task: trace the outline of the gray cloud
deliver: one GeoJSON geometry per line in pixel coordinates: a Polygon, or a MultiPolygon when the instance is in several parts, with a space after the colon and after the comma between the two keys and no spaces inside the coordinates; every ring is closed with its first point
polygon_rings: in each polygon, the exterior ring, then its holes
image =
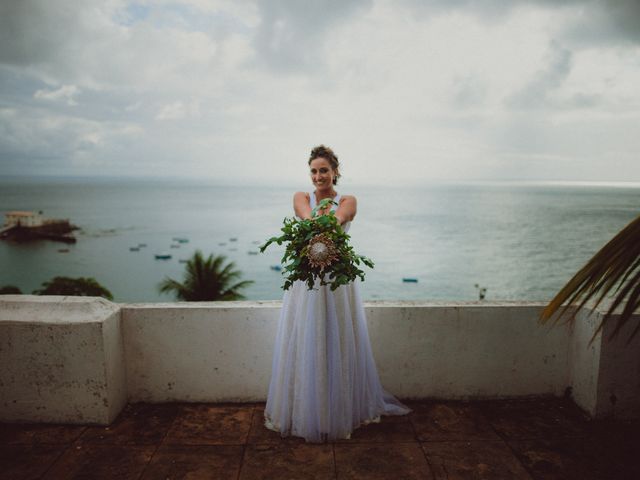
{"type": "Polygon", "coordinates": [[[457,78],[455,78],[452,87],[452,105],[456,108],[479,107],[484,103],[487,95],[487,87],[485,83],[470,75],[457,78]]]}
{"type": "Polygon", "coordinates": [[[89,38],[97,33],[96,25],[91,24],[92,20],[91,9],[96,5],[89,2],[65,0],[57,2],[50,2],[39,0],[24,0],[0,2],[0,63],[21,66],[37,65],[59,60],[61,56],[72,54],[80,42],[85,38],[89,38]]]}
{"type": "MultiPolygon", "coordinates": [[[[499,178],[506,171],[532,176],[549,171],[544,162],[584,158],[594,179],[602,170],[598,155],[619,155],[625,159],[640,148],[640,98],[634,85],[639,69],[627,60],[636,50],[637,2],[615,0],[606,4],[594,0],[510,2],[506,0],[405,1],[402,9],[392,0],[302,2],[279,0],[252,4],[156,1],[130,5],[124,0],[28,1],[0,2],[0,173],[123,174],[167,173],[200,176],[223,175],[240,179],[281,182],[299,178],[290,163],[320,141],[332,145],[346,161],[345,178],[374,178],[381,182],[481,176],[499,178]],[[393,171],[379,167],[394,157],[393,171]],[[491,164],[485,158],[499,158],[503,163],[491,164]],[[589,132],[589,149],[585,147],[584,132],[589,132]]],[[[640,175],[637,165],[624,177],[640,175]]]]}
{"type": "Polygon", "coordinates": [[[346,22],[355,15],[363,13],[372,6],[372,0],[324,0],[308,2],[292,0],[264,0],[259,2],[261,22],[254,38],[254,43],[259,59],[267,65],[278,70],[320,69],[323,58],[322,48],[325,35],[331,35],[332,26],[346,22]]]}
{"type": "Polygon", "coordinates": [[[533,109],[542,108],[548,105],[550,101],[550,95],[559,87],[568,76],[571,70],[572,56],[571,52],[554,41],[551,45],[551,50],[543,70],[539,71],[537,75],[526,85],[520,90],[506,99],[507,106],[522,109],[533,109]]]}
{"type": "Polygon", "coordinates": [[[539,6],[556,9],[571,9],[573,17],[565,33],[567,40],[572,40],[585,45],[595,45],[625,43],[640,43],[640,1],[635,0],[453,0],[402,0],[401,3],[424,16],[436,15],[452,11],[464,11],[490,22],[501,19],[512,13],[514,9],[523,6],[539,6]]]}
{"type": "Polygon", "coordinates": [[[640,44],[640,0],[614,0],[600,1],[592,0],[584,2],[584,9],[577,14],[566,33],[566,38],[587,46],[598,46],[622,44],[640,44]]]}

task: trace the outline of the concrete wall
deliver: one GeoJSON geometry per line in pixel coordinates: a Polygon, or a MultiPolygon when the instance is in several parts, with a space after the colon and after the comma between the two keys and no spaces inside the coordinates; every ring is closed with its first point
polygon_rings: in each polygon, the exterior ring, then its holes
{"type": "MultiPolygon", "coordinates": [[[[536,324],[541,306],[522,304],[476,304],[456,306],[412,303],[368,302],[366,309],[372,346],[381,379],[386,389],[403,398],[449,398],[494,397],[548,394],[561,395],[566,387],[568,336],[562,329],[550,329],[536,324]]],[[[275,302],[227,302],[186,306],[180,303],[123,305],[123,317],[129,396],[135,401],[256,401],[265,399],[271,371],[271,360],[280,304],[275,302]]]]}
{"type": "MultiPolygon", "coordinates": [[[[605,326],[599,347],[600,351],[600,360],[598,368],[597,398],[593,412],[595,416],[603,416],[614,415],[620,418],[640,418],[640,330],[636,333],[633,339],[628,343],[630,336],[635,329],[640,326],[640,315],[635,315],[630,322],[620,329],[618,335],[609,341],[609,338],[617,325],[619,314],[612,316],[612,321],[605,326]]],[[[596,322],[599,323],[605,312],[604,309],[597,311],[596,322]]]]}
{"type": "MultiPolygon", "coordinates": [[[[271,370],[272,353],[281,302],[219,302],[116,305],[101,299],[24,296],[0,296],[0,361],[4,367],[0,375],[0,398],[4,420],[58,421],[85,423],[108,423],[127,401],[265,401],[271,370]],[[52,338],[54,327],[62,328],[52,338]]],[[[541,395],[563,395],[569,386],[576,402],[593,415],[639,417],[640,391],[640,334],[629,347],[622,346],[629,334],[623,332],[616,343],[608,343],[597,336],[594,344],[587,346],[602,312],[582,311],[575,326],[541,326],[537,320],[543,305],[527,303],[474,303],[367,302],[365,306],[373,351],[383,385],[390,392],[402,398],[494,398],[541,395]]]]}
{"type": "Polygon", "coordinates": [[[189,401],[257,401],[265,398],[271,371],[271,357],[281,302],[211,302],[191,304],[178,303],[122,305],[129,396],[132,401],[147,401],[154,402],[184,400],[189,401]]]}
{"type": "Polygon", "coordinates": [[[0,421],[53,421],[67,423],[107,424],[114,419],[127,402],[120,322],[120,310],[118,305],[99,298],[88,299],[77,297],[33,296],[0,296],[0,421]]]}
{"type": "Polygon", "coordinates": [[[566,386],[566,373],[568,337],[564,329],[550,329],[537,323],[541,305],[521,303],[488,303],[448,304],[375,302],[366,308],[373,350],[385,388],[404,398],[459,398],[502,397],[547,394],[562,395],[566,386]]]}
{"type": "Polygon", "coordinates": [[[572,395],[577,404],[593,415],[597,414],[598,404],[598,387],[601,346],[601,335],[597,336],[591,345],[588,345],[599,322],[598,314],[590,310],[583,310],[577,313],[576,321],[569,333],[570,343],[569,341],[567,383],[572,389],[572,395]]]}

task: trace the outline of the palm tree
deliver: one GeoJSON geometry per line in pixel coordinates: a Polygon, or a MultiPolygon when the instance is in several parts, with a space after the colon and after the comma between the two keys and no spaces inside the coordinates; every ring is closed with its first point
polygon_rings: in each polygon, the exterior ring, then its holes
{"type": "MultiPolygon", "coordinates": [[[[620,329],[628,322],[640,306],[640,216],[630,223],[614,237],[580,270],[569,281],[557,294],[541,313],[540,322],[544,323],[560,310],[559,315],[554,318],[554,323],[564,316],[570,307],[580,301],[579,305],[568,318],[568,322],[573,322],[579,309],[594,297],[598,296],[593,308],[597,307],[613,288],[614,297],[600,324],[594,333],[589,343],[590,346],[597,334],[611,318],[613,313],[619,306],[624,305],[616,326],[609,339],[614,338],[620,329]]],[[[637,324],[627,341],[627,346],[640,329],[640,321],[636,318],[637,324]]]]}
{"type": "Polygon", "coordinates": [[[161,293],[167,293],[174,292],[178,300],[188,301],[240,300],[246,298],[238,291],[255,282],[248,280],[240,281],[236,283],[232,283],[241,277],[242,273],[235,269],[234,261],[226,264],[226,257],[222,255],[218,256],[211,255],[205,260],[201,251],[197,250],[191,259],[187,261],[183,284],[177,281],[167,277],[159,284],[158,288],[161,293]]]}

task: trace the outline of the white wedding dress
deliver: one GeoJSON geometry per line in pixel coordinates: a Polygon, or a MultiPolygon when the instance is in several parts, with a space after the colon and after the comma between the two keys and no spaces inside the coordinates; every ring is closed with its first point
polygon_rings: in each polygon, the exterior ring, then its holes
{"type": "MultiPolygon", "coordinates": [[[[334,291],[317,280],[313,290],[308,290],[306,282],[296,281],[290,289],[285,291],[276,335],[272,366],[272,373],[264,415],[266,427],[285,436],[299,436],[310,442],[321,442],[350,437],[351,432],[360,425],[380,421],[380,415],[403,415],[412,411],[382,388],[371,349],[358,280],[339,287],[334,291]]],[[[310,191],[311,209],[316,206],[315,193],[310,191]]],[[[342,225],[345,232],[349,229],[350,221],[342,225]]],[[[334,200],[339,203],[340,194],[334,200]]]]}

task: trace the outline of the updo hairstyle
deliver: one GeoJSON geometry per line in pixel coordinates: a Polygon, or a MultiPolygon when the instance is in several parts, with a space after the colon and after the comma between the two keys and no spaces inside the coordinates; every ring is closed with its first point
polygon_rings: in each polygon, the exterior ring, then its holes
{"type": "Polygon", "coordinates": [[[313,160],[317,158],[323,158],[327,160],[330,164],[335,173],[333,180],[333,184],[337,186],[337,181],[341,176],[338,170],[339,166],[338,158],[332,150],[332,149],[323,145],[319,145],[312,149],[308,163],[310,165],[313,160]]]}

